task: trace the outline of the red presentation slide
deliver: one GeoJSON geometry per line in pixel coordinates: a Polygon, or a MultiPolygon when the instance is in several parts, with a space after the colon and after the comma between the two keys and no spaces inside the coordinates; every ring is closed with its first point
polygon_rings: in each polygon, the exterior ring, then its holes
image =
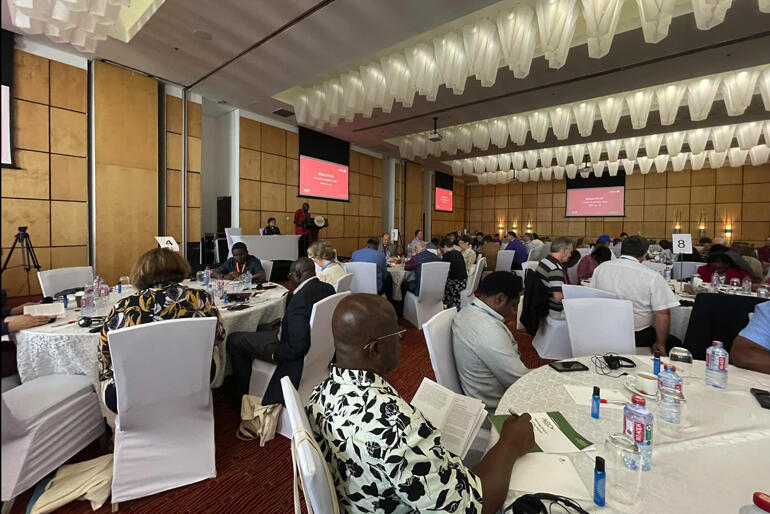
{"type": "Polygon", "coordinates": [[[435,211],[444,211],[451,212],[453,209],[453,191],[437,187],[435,189],[435,211]]]}
{"type": "Polygon", "coordinates": [[[300,155],[299,195],[304,196],[338,200],[349,200],[349,185],[348,166],[300,155]]]}
{"type": "Polygon", "coordinates": [[[586,188],[576,188],[567,190],[567,199],[566,216],[624,216],[624,187],[616,186],[612,187],[586,188]]]}

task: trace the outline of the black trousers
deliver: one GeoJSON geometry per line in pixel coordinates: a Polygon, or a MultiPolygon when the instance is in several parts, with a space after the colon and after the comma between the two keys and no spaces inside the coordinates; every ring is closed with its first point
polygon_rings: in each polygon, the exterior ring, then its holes
{"type": "Polygon", "coordinates": [[[228,359],[231,365],[236,386],[236,399],[240,405],[241,396],[249,393],[249,387],[253,360],[258,359],[268,362],[274,362],[271,355],[267,350],[268,345],[278,343],[278,328],[269,330],[260,330],[256,332],[239,332],[231,334],[227,339],[226,344],[228,359]]]}
{"type": "Polygon", "coordinates": [[[393,294],[393,283],[392,276],[388,272],[383,280],[382,289],[377,294],[385,294],[388,300],[392,300],[393,294]]]}
{"type": "MultiPolygon", "coordinates": [[[[640,331],[635,332],[635,342],[636,347],[651,347],[655,342],[656,338],[656,334],[654,326],[650,326],[640,331]]],[[[681,341],[676,337],[669,334],[666,343],[666,352],[670,351],[672,347],[681,346],[681,341]]]]}

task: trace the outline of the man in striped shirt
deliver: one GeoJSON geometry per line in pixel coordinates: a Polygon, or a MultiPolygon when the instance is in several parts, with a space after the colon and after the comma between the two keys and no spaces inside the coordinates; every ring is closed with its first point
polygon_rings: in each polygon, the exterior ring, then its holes
{"type": "Polygon", "coordinates": [[[539,263],[535,271],[542,282],[550,291],[549,304],[549,316],[554,319],[564,319],[563,307],[561,302],[563,298],[562,290],[562,286],[565,282],[565,272],[562,264],[570,258],[574,245],[572,240],[566,237],[558,237],[551,244],[551,252],[543,259],[539,263]]]}

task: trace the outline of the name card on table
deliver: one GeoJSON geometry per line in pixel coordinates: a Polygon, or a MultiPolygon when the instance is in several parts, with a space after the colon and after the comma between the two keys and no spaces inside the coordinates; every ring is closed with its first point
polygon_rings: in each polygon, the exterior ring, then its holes
{"type": "Polygon", "coordinates": [[[179,252],[179,246],[173,237],[169,236],[159,236],[155,238],[161,248],[168,248],[175,252],[179,252]]]}
{"type": "Polygon", "coordinates": [[[691,234],[672,234],[672,253],[677,254],[693,254],[692,238],[691,234]]]}

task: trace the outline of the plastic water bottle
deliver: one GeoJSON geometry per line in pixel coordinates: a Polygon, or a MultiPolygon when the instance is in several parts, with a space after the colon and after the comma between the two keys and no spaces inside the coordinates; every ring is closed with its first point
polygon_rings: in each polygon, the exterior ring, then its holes
{"type": "Polygon", "coordinates": [[[252,274],[248,271],[247,271],[242,275],[243,290],[250,290],[252,286],[252,274]]]}
{"type": "Polygon", "coordinates": [[[752,282],[750,278],[749,277],[745,277],[742,282],[742,290],[747,293],[751,293],[752,289],[752,282]]]}
{"type": "Polygon", "coordinates": [[[672,276],[671,267],[667,265],[665,269],[664,270],[663,276],[664,278],[667,282],[671,280],[672,276]]]}
{"type": "Polygon", "coordinates": [[[712,273],[712,277],[710,285],[708,291],[710,293],[717,293],[718,289],[721,284],[721,282],[718,274],[716,273],[712,273]]]}
{"type": "Polygon", "coordinates": [[[659,387],[669,387],[677,390],[682,391],[682,379],[676,372],[676,366],[669,364],[664,364],[662,372],[658,376],[658,381],[659,387]]]}
{"type": "Polygon", "coordinates": [[[208,285],[210,283],[211,279],[211,269],[207,266],[205,269],[204,275],[203,282],[204,285],[208,285]]]}
{"type": "Polygon", "coordinates": [[[675,366],[666,364],[663,371],[658,375],[658,392],[657,396],[658,404],[658,413],[661,420],[671,424],[681,424],[681,402],[682,380],[676,372],[675,366]]]}
{"type": "Polygon", "coordinates": [[[646,408],[646,403],[644,397],[637,395],[633,395],[630,403],[624,407],[623,424],[623,429],[625,434],[633,439],[640,451],[642,470],[647,471],[651,470],[652,460],[652,445],[653,423],[653,416],[650,411],[646,408]]]}
{"type": "Polygon", "coordinates": [[[728,380],[728,369],[729,357],[728,353],[724,348],[723,342],[718,341],[713,341],[711,347],[706,350],[706,365],[705,380],[706,384],[717,388],[726,389],[728,380]]]}

